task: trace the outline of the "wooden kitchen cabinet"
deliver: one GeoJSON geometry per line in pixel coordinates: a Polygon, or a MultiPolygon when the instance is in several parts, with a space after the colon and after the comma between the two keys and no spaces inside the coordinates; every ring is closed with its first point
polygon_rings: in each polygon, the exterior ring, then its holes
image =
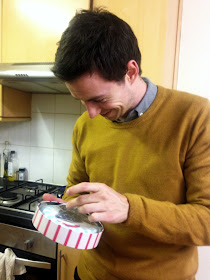
{"type": "Polygon", "coordinates": [[[0,85],[0,121],[2,122],[15,121],[24,121],[31,120],[31,94],[27,93],[17,90],[6,87],[0,85]]]}
{"type": "MultiPolygon", "coordinates": [[[[0,0],[0,20],[1,24],[0,29],[0,62],[7,63],[30,62],[53,62],[54,60],[57,45],[62,33],[77,10],[82,8],[87,9],[89,8],[89,0],[12,0],[0,0]]],[[[0,86],[0,121],[23,121],[31,119],[31,94],[0,86]]]]}
{"type": "MultiPolygon", "coordinates": [[[[27,121],[31,120],[31,94],[16,90],[0,85],[0,122],[19,121],[27,121]]],[[[2,26],[1,24],[0,31],[0,62],[2,62],[2,48],[3,42],[2,38],[3,30],[2,26]]],[[[0,0],[0,21],[2,24],[3,18],[3,0],[0,0]]],[[[13,48],[15,48],[15,44],[14,43],[13,48]]]]}
{"type": "Polygon", "coordinates": [[[58,42],[64,29],[67,27],[70,20],[74,15],[77,9],[83,8],[88,9],[89,7],[89,0],[10,0],[2,0],[2,62],[8,62],[12,63],[16,62],[53,62],[58,42]]]}
{"type": "Polygon", "coordinates": [[[138,40],[142,56],[142,76],[147,76],[153,83],[169,87],[174,87],[176,81],[173,80],[176,78],[176,58],[178,54],[179,28],[179,23],[182,1],[183,0],[133,0],[129,2],[126,0],[93,0],[93,7],[103,6],[127,22],[132,28],[138,40]]]}
{"type": "Polygon", "coordinates": [[[57,280],[74,280],[74,271],[79,259],[79,257],[81,250],[75,249],[58,244],[58,261],[57,270],[58,272],[57,276],[57,280]]]}

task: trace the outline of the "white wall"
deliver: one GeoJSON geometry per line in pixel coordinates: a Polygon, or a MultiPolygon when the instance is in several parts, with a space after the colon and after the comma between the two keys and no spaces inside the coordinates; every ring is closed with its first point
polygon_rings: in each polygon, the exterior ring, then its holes
{"type": "Polygon", "coordinates": [[[183,13],[182,18],[181,37],[180,54],[179,61],[178,84],[178,89],[185,90],[194,93],[198,95],[204,96],[210,99],[210,0],[183,0],[183,13]]]}
{"type": "MultiPolygon", "coordinates": [[[[182,20],[181,39],[179,63],[178,80],[178,89],[190,92],[210,99],[210,0],[183,0],[183,13],[182,20]]],[[[210,247],[199,247],[199,268],[196,280],[205,280],[210,279],[210,247]]]]}
{"type": "MultiPolygon", "coordinates": [[[[26,167],[28,170],[30,180],[34,181],[41,178],[47,183],[51,183],[65,185],[72,154],[72,132],[75,122],[84,109],[80,102],[72,98],[70,94],[68,95],[32,94],[32,120],[27,122],[22,122],[0,123],[0,151],[1,155],[5,147],[4,143],[7,139],[10,143],[9,150],[14,150],[18,152],[19,166],[22,167],[26,167]]],[[[3,173],[3,160],[1,160],[2,166],[1,177],[3,173]]]]}

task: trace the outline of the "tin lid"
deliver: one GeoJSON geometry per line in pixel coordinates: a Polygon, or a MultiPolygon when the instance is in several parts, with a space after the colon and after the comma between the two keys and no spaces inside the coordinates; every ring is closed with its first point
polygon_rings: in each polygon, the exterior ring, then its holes
{"type": "Polygon", "coordinates": [[[47,202],[42,202],[39,206],[40,211],[42,212],[44,216],[52,221],[57,224],[68,228],[70,227],[74,227],[75,231],[86,233],[97,233],[101,231],[103,227],[100,223],[94,222],[90,222],[88,219],[88,215],[82,214],[78,212],[77,208],[71,209],[67,209],[65,203],[47,202]]]}
{"type": "Polygon", "coordinates": [[[90,249],[95,248],[98,244],[100,238],[103,231],[103,225],[99,222],[90,222],[88,219],[88,215],[79,213],[76,208],[72,209],[67,209],[65,203],[43,201],[38,205],[32,221],[35,228],[43,234],[54,241],[59,243],[73,248],[84,249],[90,249]]]}
{"type": "Polygon", "coordinates": [[[26,171],[26,168],[21,168],[23,167],[19,168],[19,171],[22,172],[26,171]]]}

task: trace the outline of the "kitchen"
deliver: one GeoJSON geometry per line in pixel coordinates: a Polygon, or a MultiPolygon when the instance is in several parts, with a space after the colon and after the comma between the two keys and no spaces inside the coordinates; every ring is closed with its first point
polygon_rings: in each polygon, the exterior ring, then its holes
{"type": "MultiPolygon", "coordinates": [[[[69,95],[53,94],[32,94],[31,117],[31,121],[19,122],[0,122],[0,143],[1,155],[5,146],[5,141],[9,141],[11,150],[17,151],[20,166],[28,168],[29,180],[33,181],[41,179],[48,183],[61,185],[65,185],[66,181],[66,177],[71,159],[71,140],[72,130],[76,120],[83,111],[83,106],[69,95]]],[[[89,8],[89,1],[52,1],[35,1],[7,1],[3,1],[3,23],[1,51],[2,57],[0,62],[38,62],[53,61],[57,41],[59,40],[60,35],[77,8],[89,8]],[[46,20],[46,14],[52,15],[52,18],[46,20]],[[22,31],[23,26],[27,24],[27,28],[22,31]],[[69,3],[71,3],[71,7],[69,12],[69,3]],[[27,6],[31,2],[32,6],[27,6]],[[4,28],[9,28],[5,31],[4,32],[4,28]]],[[[155,45],[154,50],[150,48],[147,54],[147,46],[151,43],[149,38],[142,43],[144,60],[143,65],[144,75],[149,77],[156,83],[165,85],[170,87],[176,83],[173,79],[174,60],[176,35],[175,31],[168,34],[161,32],[154,37],[159,45],[159,49],[155,45]],[[158,69],[150,69],[151,61],[155,61],[158,69]],[[154,57],[149,57],[150,52],[154,53],[154,57]]],[[[168,12],[166,2],[170,2],[173,7],[173,18],[170,13],[170,25],[176,24],[178,12],[178,1],[160,1],[156,8],[161,13],[158,9],[159,4],[164,14],[159,15],[159,18],[163,18],[163,23],[161,20],[159,27],[164,29],[165,25],[169,24],[166,15],[168,12]]],[[[148,7],[143,7],[148,11],[152,10],[153,1],[135,1],[134,10],[126,5],[126,1],[120,1],[122,16],[128,17],[134,14],[135,9],[140,5],[147,2],[148,7]]],[[[93,1],[98,5],[103,5],[109,7],[109,1],[104,1],[93,1]]],[[[112,4],[111,9],[117,13],[117,4],[112,4]]],[[[150,27],[152,32],[157,33],[155,28],[150,27]]],[[[1,176],[3,173],[3,161],[1,167],[1,176]]],[[[151,20],[148,18],[145,25],[151,20]]],[[[142,30],[137,30],[140,35],[142,30]]],[[[209,273],[207,269],[205,276],[209,273]]],[[[171,30],[175,30],[173,25],[171,30]]],[[[208,252],[203,252],[206,256],[208,252]]],[[[140,41],[143,40],[139,35],[140,41]]],[[[131,24],[133,19],[130,18],[131,24]]]]}

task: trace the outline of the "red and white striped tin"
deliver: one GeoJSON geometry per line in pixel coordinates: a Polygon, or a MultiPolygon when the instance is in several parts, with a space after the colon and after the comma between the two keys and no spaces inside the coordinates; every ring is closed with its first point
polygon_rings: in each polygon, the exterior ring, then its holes
{"type": "Polygon", "coordinates": [[[88,220],[88,216],[84,214],[79,213],[76,209],[68,209],[67,211],[65,204],[56,202],[50,202],[44,201],[39,203],[36,209],[35,213],[33,217],[32,222],[35,228],[41,233],[50,239],[56,242],[66,246],[78,249],[91,249],[96,248],[98,244],[104,229],[100,222],[92,223],[88,220]]]}

